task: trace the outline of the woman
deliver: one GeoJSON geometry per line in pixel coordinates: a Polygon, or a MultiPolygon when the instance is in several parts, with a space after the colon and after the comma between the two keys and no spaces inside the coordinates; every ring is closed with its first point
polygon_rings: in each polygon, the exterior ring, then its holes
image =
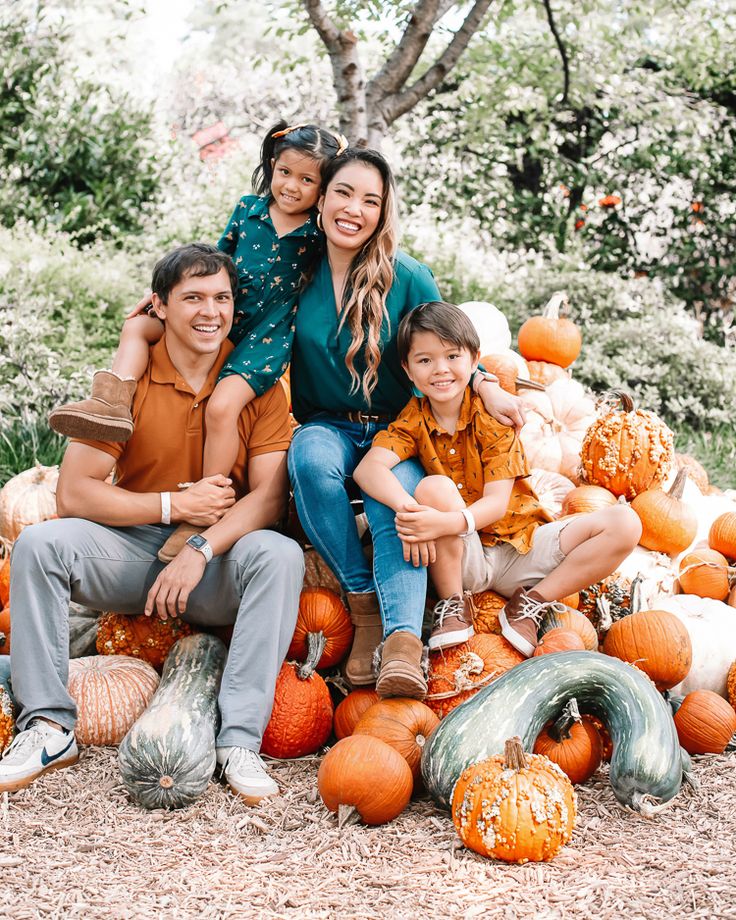
{"type": "MultiPolygon", "coordinates": [[[[395,335],[401,318],[421,303],[442,299],[430,270],[397,248],[398,236],[395,183],[388,162],[376,151],[355,148],[328,163],[323,173],[323,191],[318,206],[326,240],[325,253],[299,300],[291,368],[294,415],[300,423],[289,452],[289,471],[300,521],[308,537],[336,575],[346,595],[356,634],[345,671],[354,687],[374,683],[373,653],[385,635],[377,690],[380,696],[425,697],[427,684],[421,669],[421,630],[426,592],[426,566],[405,560],[391,509],[363,495],[364,505],[373,540],[373,573],[362,551],[346,483],[378,430],[384,429],[411,397],[411,386],[399,363],[395,335]]],[[[519,402],[481,375],[478,390],[490,413],[506,424],[521,424],[519,402]]],[[[408,460],[393,469],[407,492],[412,495],[424,472],[416,460],[408,460]]]]}

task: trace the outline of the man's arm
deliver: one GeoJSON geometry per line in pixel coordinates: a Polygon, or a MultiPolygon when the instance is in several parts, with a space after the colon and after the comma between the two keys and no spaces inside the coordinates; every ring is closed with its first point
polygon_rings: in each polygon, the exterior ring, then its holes
{"type": "MultiPolygon", "coordinates": [[[[273,451],[252,457],[248,463],[248,478],[251,490],[222,516],[221,520],[202,532],[216,555],[224,553],[242,537],[249,533],[272,525],[277,522],[285,511],[288,494],[288,478],[285,451],[273,451]]],[[[202,578],[207,563],[202,553],[186,544],[171,563],[160,573],[149,591],[144,611],[147,616],[155,612],[162,620],[182,614],[186,609],[189,596],[202,578]]]]}
{"type": "MultiPolygon", "coordinates": [[[[122,527],[161,523],[161,497],[159,492],[141,493],[131,492],[105,482],[116,461],[112,455],[82,443],[72,442],[67,449],[62,462],[57,489],[57,512],[60,517],[78,517],[109,526],[122,527]]],[[[228,478],[217,475],[201,480],[184,492],[171,492],[171,523],[184,521],[201,526],[213,524],[235,503],[235,497],[228,478]]]]}

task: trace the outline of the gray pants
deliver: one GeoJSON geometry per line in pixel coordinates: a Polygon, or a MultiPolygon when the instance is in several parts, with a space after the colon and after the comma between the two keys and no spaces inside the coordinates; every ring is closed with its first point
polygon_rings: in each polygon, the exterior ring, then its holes
{"type": "MultiPolygon", "coordinates": [[[[25,528],[12,548],[11,589],[13,600],[11,672],[13,689],[21,710],[16,725],[23,730],[34,717],[44,716],[71,730],[76,722],[76,706],[67,691],[68,669],[68,607],[70,599],[91,608],[131,614],[142,613],[147,593],[163,566],[155,555],[174,528],[161,526],[112,528],[78,518],[51,520],[25,528]]],[[[263,529],[242,537],[229,551],[208,563],[202,580],[190,596],[183,620],[207,626],[235,625],[219,696],[222,723],[216,746],[239,746],[258,751],[271,711],[276,678],[293,635],[304,571],[303,552],[293,540],[263,529]]]]}

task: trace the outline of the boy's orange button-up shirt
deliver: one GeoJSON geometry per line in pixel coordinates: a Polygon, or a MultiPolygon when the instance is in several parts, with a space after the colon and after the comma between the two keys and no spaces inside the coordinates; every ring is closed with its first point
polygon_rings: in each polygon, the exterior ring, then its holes
{"type": "MultiPolygon", "coordinates": [[[[124,443],[79,439],[83,443],[110,454],[116,461],[116,484],[135,493],[177,491],[179,483],[197,481],[202,478],[203,454],[205,435],[204,415],[207,401],[217,382],[219,371],[233,347],[231,342],[225,342],[208,376],[199,392],[195,393],[173,364],[166,349],[165,336],[152,347],[148,366],[135,391],[132,410],[135,429],[130,439],[124,443]]],[[[278,384],[250,402],[243,410],[238,421],[239,446],[235,465],[230,475],[238,499],[248,493],[247,466],[249,458],[260,454],[288,449],[292,432],[284,388],[278,384]]]]}
{"type": "Polygon", "coordinates": [[[451,477],[467,506],[482,498],[485,483],[507,479],[515,479],[506,514],[498,521],[479,530],[481,540],[486,546],[501,542],[509,543],[521,554],[526,554],[531,548],[535,527],[552,520],[542,507],[527,478],[529,473],[522,445],[512,429],[497,422],[486,412],[481,399],[467,387],[454,435],[445,432],[435,420],[428,398],[413,397],[393,423],[375,436],[372,445],[390,450],[402,460],[417,457],[428,475],[442,475],[451,477]]]}

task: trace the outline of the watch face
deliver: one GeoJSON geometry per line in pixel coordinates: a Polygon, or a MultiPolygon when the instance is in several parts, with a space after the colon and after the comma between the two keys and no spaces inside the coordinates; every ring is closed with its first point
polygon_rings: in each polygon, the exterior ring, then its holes
{"type": "Polygon", "coordinates": [[[193,534],[186,542],[194,548],[199,550],[207,544],[207,540],[203,536],[199,534],[193,534]]]}

